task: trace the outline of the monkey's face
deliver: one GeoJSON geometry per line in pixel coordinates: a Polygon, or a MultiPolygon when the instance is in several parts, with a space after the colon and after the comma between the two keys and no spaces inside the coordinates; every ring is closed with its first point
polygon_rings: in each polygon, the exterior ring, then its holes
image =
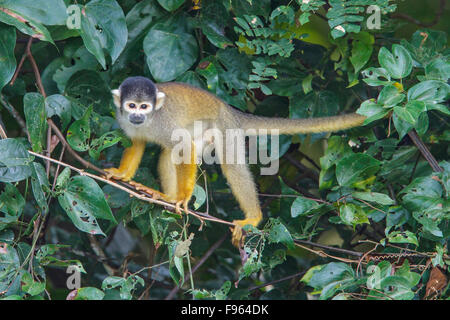
{"type": "Polygon", "coordinates": [[[130,123],[137,126],[143,124],[147,119],[149,114],[153,111],[154,107],[152,101],[145,101],[125,100],[122,105],[122,110],[123,114],[127,115],[127,118],[130,123]]]}
{"type": "Polygon", "coordinates": [[[147,120],[151,118],[152,114],[161,108],[164,102],[165,94],[161,92],[159,92],[155,84],[149,79],[142,77],[130,77],[123,82],[118,89],[112,91],[114,102],[118,109],[117,116],[123,126],[124,125],[130,124],[134,126],[140,126],[146,123],[147,120]]]}

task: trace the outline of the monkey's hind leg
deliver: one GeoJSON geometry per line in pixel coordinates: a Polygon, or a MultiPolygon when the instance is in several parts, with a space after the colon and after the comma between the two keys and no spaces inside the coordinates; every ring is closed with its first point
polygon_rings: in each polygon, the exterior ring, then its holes
{"type": "Polygon", "coordinates": [[[222,170],[227,179],[232,191],[245,215],[245,219],[241,220],[235,220],[232,222],[236,225],[233,230],[232,237],[232,242],[237,248],[240,245],[243,232],[241,228],[248,224],[257,227],[262,219],[262,213],[260,207],[255,184],[251,172],[246,164],[222,164],[222,170]]]}
{"type": "Polygon", "coordinates": [[[195,186],[197,169],[196,160],[196,152],[194,143],[192,143],[190,153],[190,160],[186,163],[182,163],[175,165],[176,173],[176,209],[177,213],[181,214],[181,206],[182,206],[186,213],[188,210],[188,203],[192,195],[195,186]]]}

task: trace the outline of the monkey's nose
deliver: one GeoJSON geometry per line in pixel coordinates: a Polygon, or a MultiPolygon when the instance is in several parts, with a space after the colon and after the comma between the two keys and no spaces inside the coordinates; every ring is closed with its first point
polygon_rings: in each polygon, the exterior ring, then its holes
{"type": "Polygon", "coordinates": [[[130,114],[129,119],[129,120],[131,123],[136,125],[141,124],[145,121],[145,115],[139,114],[130,114]]]}

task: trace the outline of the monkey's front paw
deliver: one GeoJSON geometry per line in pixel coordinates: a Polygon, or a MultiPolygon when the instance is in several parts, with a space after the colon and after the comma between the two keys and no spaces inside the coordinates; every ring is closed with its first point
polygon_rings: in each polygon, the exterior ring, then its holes
{"type": "Polygon", "coordinates": [[[109,179],[113,178],[117,180],[128,181],[132,178],[127,174],[128,173],[120,170],[121,169],[115,168],[107,168],[109,169],[104,169],[105,172],[107,172],[106,178],[109,179]]]}

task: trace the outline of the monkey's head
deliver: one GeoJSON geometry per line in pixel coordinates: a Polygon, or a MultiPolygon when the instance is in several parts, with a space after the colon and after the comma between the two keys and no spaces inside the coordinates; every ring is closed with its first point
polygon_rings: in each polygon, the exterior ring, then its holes
{"type": "Polygon", "coordinates": [[[111,90],[114,98],[114,102],[118,109],[118,116],[126,120],[133,125],[138,126],[146,122],[151,113],[158,110],[162,107],[164,101],[165,95],[163,92],[159,92],[154,83],[148,78],[138,76],[136,77],[130,77],[124,80],[119,89],[111,90]]]}

